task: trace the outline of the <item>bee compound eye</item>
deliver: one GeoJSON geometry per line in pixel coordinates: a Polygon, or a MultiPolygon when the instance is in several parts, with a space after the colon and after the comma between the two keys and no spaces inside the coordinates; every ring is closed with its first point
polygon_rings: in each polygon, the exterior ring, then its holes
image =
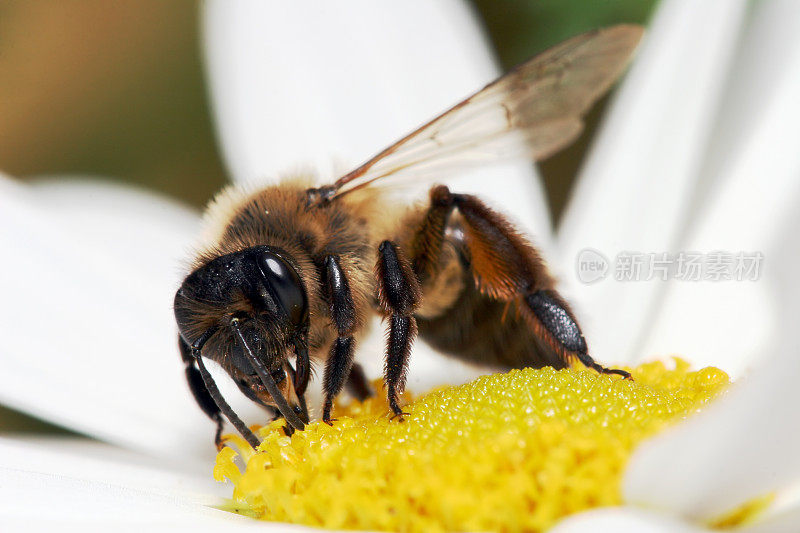
{"type": "Polygon", "coordinates": [[[271,287],[279,305],[294,324],[300,324],[306,321],[308,314],[306,293],[301,280],[295,269],[276,253],[269,251],[265,251],[260,254],[258,261],[259,266],[266,280],[271,287]]]}

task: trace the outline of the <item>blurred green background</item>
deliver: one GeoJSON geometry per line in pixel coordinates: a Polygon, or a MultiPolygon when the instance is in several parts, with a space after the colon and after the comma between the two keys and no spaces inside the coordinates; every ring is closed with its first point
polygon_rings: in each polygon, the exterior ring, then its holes
{"type": "MultiPolygon", "coordinates": [[[[120,2],[101,0],[0,0],[0,170],[21,178],[45,174],[96,175],[159,190],[200,208],[227,180],[214,137],[206,91],[199,38],[198,2],[189,0],[143,0],[120,2]]],[[[471,2],[484,23],[504,67],[510,67],[550,45],[586,30],[622,22],[647,23],[656,0],[475,0],[471,2]]],[[[591,111],[587,131],[576,144],[540,165],[555,218],[560,214],[603,104],[591,111]]],[[[0,429],[7,431],[56,431],[53,427],[0,407],[0,429]]]]}

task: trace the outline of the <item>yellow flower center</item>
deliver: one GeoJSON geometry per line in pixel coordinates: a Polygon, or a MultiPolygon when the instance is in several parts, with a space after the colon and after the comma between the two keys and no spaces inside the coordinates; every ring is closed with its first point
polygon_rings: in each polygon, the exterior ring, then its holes
{"type": "Polygon", "coordinates": [[[228,437],[239,449],[246,468],[242,473],[234,461],[238,453],[228,446],[218,454],[214,477],[235,484],[232,509],[267,520],[291,522],[330,528],[410,531],[545,530],[564,516],[595,507],[621,504],[620,484],[626,462],[639,441],[696,411],[726,388],[730,378],[716,367],[691,372],[686,362],[676,359],[672,369],[659,361],[631,369],[634,382],[581,369],[526,369],[482,377],[464,385],[437,389],[406,405],[405,422],[390,419],[383,394],[362,403],[337,408],[333,427],[315,422],[289,439],[280,429],[282,421],[260,429],[264,441],[255,453],[240,437],[228,437]]]}

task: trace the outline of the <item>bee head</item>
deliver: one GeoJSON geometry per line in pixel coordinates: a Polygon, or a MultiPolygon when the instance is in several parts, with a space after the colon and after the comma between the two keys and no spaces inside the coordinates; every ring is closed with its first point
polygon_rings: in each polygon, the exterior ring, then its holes
{"type": "Polygon", "coordinates": [[[202,356],[214,360],[223,367],[247,397],[260,404],[277,408],[292,426],[296,427],[297,417],[308,419],[302,398],[309,378],[309,363],[307,345],[309,322],[307,294],[297,270],[287,253],[269,246],[258,246],[215,258],[188,275],[175,295],[174,310],[181,337],[188,345],[202,348],[202,356]],[[295,356],[297,371],[290,364],[290,356],[295,356]]]}

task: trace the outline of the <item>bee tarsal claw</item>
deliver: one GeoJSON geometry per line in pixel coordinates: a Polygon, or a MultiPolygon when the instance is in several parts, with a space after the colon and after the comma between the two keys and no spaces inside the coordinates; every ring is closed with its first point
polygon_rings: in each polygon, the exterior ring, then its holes
{"type": "Polygon", "coordinates": [[[633,381],[633,379],[630,373],[626,371],[618,369],[609,369],[603,368],[601,372],[603,374],[613,374],[621,376],[623,379],[633,381]]]}
{"type": "Polygon", "coordinates": [[[410,413],[404,412],[405,411],[400,411],[392,414],[392,415],[389,420],[395,420],[395,419],[399,422],[405,422],[404,416],[410,416],[410,413]]]}

